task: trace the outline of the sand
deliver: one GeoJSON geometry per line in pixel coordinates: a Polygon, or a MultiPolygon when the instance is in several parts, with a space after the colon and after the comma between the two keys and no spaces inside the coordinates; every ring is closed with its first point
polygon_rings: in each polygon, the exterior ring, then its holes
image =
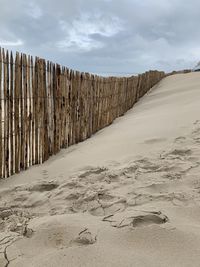
{"type": "Polygon", "coordinates": [[[200,73],[191,73],[174,75],[164,79],[146,95],[124,116],[118,119],[110,126],[102,130],[86,141],[62,151],[41,166],[32,167],[27,171],[0,182],[0,266],[38,267],[85,266],[146,266],[150,267],[177,266],[200,266],[200,182],[199,178],[200,168],[200,73]]]}

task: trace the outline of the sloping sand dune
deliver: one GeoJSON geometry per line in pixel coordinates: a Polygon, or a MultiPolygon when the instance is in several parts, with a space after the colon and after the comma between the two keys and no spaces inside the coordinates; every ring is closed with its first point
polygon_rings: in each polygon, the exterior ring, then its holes
{"type": "Polygon", "coordinates": [[[69,266],[162,266],[189,266],[199,267],[200,260],[200,141],[200,73],[191,73],[171,76],[166,78],[147,95],[130,111],[123,117],[118,119],[114,124],[98,133],[90,139],[67,150],[62,152],[41,166],[34,167],[27,171],[1,182],[0,197],[0,266],[18,267],[69,266]]]}

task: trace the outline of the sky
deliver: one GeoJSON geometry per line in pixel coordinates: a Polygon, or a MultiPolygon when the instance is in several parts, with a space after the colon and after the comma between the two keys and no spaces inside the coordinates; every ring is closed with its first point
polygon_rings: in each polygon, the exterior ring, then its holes
{"type": "Polygon", "coordinates": [[[142,72],[155,69],[167,72],[174,70],[180,70],[194,67],[196,63],[200,61],[200,0],[56,0],[0,0],[0,46],[13,51],[18,51],[44,58],[76,70],[100,74],[105,76],[110,75],[123,76],[142,72]]]}

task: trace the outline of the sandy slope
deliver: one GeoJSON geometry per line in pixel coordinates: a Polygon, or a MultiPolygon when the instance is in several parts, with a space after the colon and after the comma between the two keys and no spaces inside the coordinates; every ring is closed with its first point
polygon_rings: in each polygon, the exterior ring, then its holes
{"type": "Polygon", "coordinates": [[[200,258],[200,182],[199,178],[200,166],[200,73],[174,75],[165,79],[147,95],[130,111],[123,117],[85,142],[64,151],[41,166],[32,168],[27,171],[1,182],[0,197],[0,266],[38,267],[49,266],[153,266],[199,266],[200,258]]]}

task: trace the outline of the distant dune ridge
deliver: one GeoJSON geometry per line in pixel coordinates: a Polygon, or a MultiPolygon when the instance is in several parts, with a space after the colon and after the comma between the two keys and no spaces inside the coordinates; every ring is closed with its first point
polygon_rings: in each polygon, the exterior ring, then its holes
{"type": "Polygon", "coordinates": [[[200,72],[184,74],[178,74],[166,77],[149,92],[126,114],[108,127],[95,134],[92,138],[61,152],[40,166],[33,167],[26,171],[0,182],[0,266],[18,267],[91,266],[104,266],[179,267],[199,267],[200,257],[200,179],[200,72]]]}

